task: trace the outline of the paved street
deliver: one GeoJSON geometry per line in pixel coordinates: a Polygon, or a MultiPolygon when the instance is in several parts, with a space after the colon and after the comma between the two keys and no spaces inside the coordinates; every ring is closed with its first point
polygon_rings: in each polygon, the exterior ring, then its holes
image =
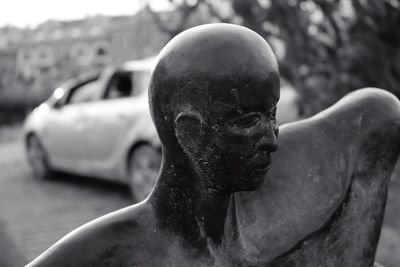
{"type": "MultiPolygon", "coordinates": [[[[23,149],[19,136],[19,128],[10,130],[4,137],[4,129],[0,131],[0,223],[4,225],[11,239],[17,246],[27,263],[60,238],[75,228],[97,217],[131,204],[127,188],[113,184],[72,176],[63,175],[50,180],[35,180],[30,175],[29,169],[24,157],[23,149]]],[[[384,226],[377,255],[377,259],[387,267],[397,267],[400,261],[400,183],[399,178],[400,164],[398,164],[390,189],[384,226]]]]}
{"type": "Polygon", "coordinates": [[[25,261],[29,261],[60,238],[78,226],[95,218],[130,204],[128,191],[124,187],[82,178],[63,175],[47,181],[36,180],[31,177],[23,152],[21,142],[8,138],[7,142],[0,142],[0,218],[10,236],[25,257],[25,261]]]}

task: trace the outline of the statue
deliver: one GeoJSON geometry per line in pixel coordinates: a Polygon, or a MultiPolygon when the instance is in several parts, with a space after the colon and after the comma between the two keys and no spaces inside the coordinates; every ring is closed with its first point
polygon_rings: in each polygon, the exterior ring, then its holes
{"type": "Polygon", "coordinates": [[[149,96],[151,113],[162,143],[163,155],[162,166],[154,189],[145,201],[94,220],[70,233],[31,263],[28,267],[117,266],[188,266],[345,267],[372,267],[381,226],[387,191],[387,184],[400,150],[400,104],[391,94],[378,89],[365,89],[352,93],[330,108],[309,119],[285,125],[280,130],[278,143],[278,127],[275,116],[279,93],[279,74],[276,60],[267,42],[255,32],[240,26],[225,24],[211,24],[192,28],[175,37],[162,51],[152,75],[149,96]]]}

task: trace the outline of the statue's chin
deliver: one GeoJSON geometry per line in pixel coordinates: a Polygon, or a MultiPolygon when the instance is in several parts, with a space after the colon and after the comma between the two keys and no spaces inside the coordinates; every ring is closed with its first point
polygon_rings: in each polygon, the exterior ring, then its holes
{"type": "Polygon", "coordinates": [[[235,191],[252,191],[256,190],[261,187],[261,186],[264,182],[267,173],[269,168],[268,168],[264,170],[262,170],[252,171],[251,173],[244,178],[241,178],[239,182],[235,191]]]}

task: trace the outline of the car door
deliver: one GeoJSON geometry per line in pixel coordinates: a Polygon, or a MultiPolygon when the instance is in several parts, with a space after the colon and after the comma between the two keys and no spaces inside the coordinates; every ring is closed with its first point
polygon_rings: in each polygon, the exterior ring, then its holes
{"type": "Polygon", "coordinates": [[[69,91],[66,97],[65,103],[61,106],[54,106],[48,119],[48,123],[46,129],[46,147],[54,167],[81,174],[89,174],[93,167],[91,163],[92,152],[90,145],[87,141],[91,139],[88,135],[88,128],[90,128],[91,120],[87,111],[99,98],[101,87],[100,79],[91,79],[80,83],[80,84],[69,91]]]}
{"type": "Polygon", "coordinates": [[[86,153],[90,155],[90,163],[93,167],[94,171],[97,176],[102,176],[106,178],[114,176],[116,172],[116,159],[113,157],[123,142],[129,130],[134,122],[134,116],[130,115],[135,112],[133,111],[139,98],[135,96],[132,75],[134,74],[130,71],[116,71],[106,84],[101,100],[89,103],[83,107],[82,111],[88,119],[85,125],[84,134],[85,141],[86,153]]]}

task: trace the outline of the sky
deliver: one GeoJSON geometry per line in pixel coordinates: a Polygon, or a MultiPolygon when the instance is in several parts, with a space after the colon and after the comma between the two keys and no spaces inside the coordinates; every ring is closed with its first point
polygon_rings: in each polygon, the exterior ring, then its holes
{"type": "MultiPolygon", "coordinates": [[[[11,25],[22,27],[33,27],[49,19],[64,20],[78,19],[98,14],[111,15],[128,15],[136,13],[140,6],[144,4],[145,0],[61,0],[3,0],[0,10],[0,27],[11,25]]],[[[153,0],[153,7],[161,9],[167,4],[163,4],[164,0],[153,0]]]]}

